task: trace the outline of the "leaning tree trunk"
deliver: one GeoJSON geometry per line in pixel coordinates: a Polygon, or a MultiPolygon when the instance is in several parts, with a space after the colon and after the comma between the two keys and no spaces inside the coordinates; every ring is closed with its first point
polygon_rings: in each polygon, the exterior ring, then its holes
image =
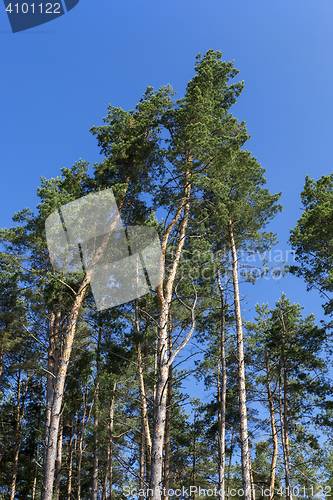
{"type": "MultiPolygon", "coordinates": [[[[59,368],[56,377],[51,399],[47,402],[48,406],[48,412],[46,424],[45,451],[43,461],[42,490],[41,495],[41,500],[52,500],[57,441],[62,404],[64,393],[65,382],[77,324],[80,309],[87,290],[96,265],[101,258],[107,246],[112,231],[116,225],[117,221],[114,221],[110,228],[110,233],[106,234],[91,263],[90,269],[86,273],[77,293],[69,316],[62,354],[59,360],[59,368]]],[[[118,208],[119,215],[121,212],[124,204],[127,188],[126,188],[122,196],[121,202],[118,208]]],[[[128,185],[129,176],[124,183],[128,185]]]]}
{"type": "Polygon", "coordinates": [[[238,389],[239,403],[240,425],[241,454],[243,487],[244,493],[244,500],[252,500],[251,487],[251,474],[249,456],[248,431],[247,426],[246,388],[244,353],[243,336],[242,323],[239,292],[238,271],[238,260],[236,248],[233,231],[233,225],[230,217],[228,224],[229,238],[232,256],[232,268],[234,295],[234,304],[236,321],[237,343],[238,371],[238,389]]]}

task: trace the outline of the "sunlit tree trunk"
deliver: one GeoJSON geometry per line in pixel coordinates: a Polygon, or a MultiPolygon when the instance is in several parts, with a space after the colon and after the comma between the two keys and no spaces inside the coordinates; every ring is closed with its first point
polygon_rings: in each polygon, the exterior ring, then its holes
{"type": "MultiPolygon", "coordinates": [[[[170,482],[170,456],[171,434],[172,396],[173,374],[173,368],[171,364],[169,368],[168,386],[167,393],[167,401],[166,422],[165,437],[164,460],[164,486],[166,491],[166,495],[164,496],[164,500],[169,500],[168,494],[170,482]]],[[[172,342],[172,328],[171,319],[169,316],[169,355],[170,357],[173,349],[172,342]]]]}
{"type": "Polygon", "coordinates": [[[239,403],[240,425],[241,456],[243,485],[244,495],[244,500],[252,500],[251,474],[249,456],[248,432],[247,425],[246,389],[244,353],[242,323],[239,292],[238,271],[238,260],[235,242],[234,238],[232,221],[230,217],[228,225],[229,238],[232,256],[232,269],[234,296],[234,303],[236,323],[237,341],[238,373],[238,389],[239,403]]]}
{"type": "Polygon", "coordinates": [[[286,331],[284,322],[283,313],[281,313],[282,328],[281,333],[281,361],[279,383],[280,409],[281,434],[283,449],[285,473],[286,497],[287,500],[292,500],[290,477],[290,459],[289,442],[288,419],[288,376],[287,363],[285,353],[285,337],[286,331]],[[283,380],[283,400],[282,397],[282,378],[283,380]]]}
{"type": "Polygon", "coordinates": [[[275,412],[271,387],[270,376],[270,366],[268,352],[266,352],[266,359],[267,389],[267,397],[269,405],[270,417],[271,429],[273,444],[273,451],[271,464],[270,481],[270,499],[268,500],[273,500],[274,495],[275,479],[276,470],[278,453],[278,443],[276,423],[275,416],[275,412]]]}
{"type": "Polygon", "coordinates": [[[62,470],[62,455],[63,435],[63,414],[61,415],[59,433],[58,437],[57,454],[56,463],[55,482],[55,486],[56,500],[59,500],[60,494],[61,468],[62,470]]]}
{"type": "Polygon", "coordinates": [[[227,378],[226,364],[225,345],[225,305],[224,292],[221,281],[220,272],[218,272],[218,285],[220,294],[221,308],[221,324],[220,347],[220,351],[218,361],[218,376],[217,380],[218,388],[218,434],[219,456],[219,499],[224,500],[225,496],[225,442],[226,420],[226,400],[227,378]],[[222,369],[222,378],[220,382],[220,373],[222,369]]]}
{"type": "Polygon", "coordinates": [[[95,402],[94,425],[94,448],[93,471],[93,480],[91,500],[97,500],[98,496],[98,466],[99,462],[98,458],[99,450],[98,434],[99,422],[99,389],[100,367],[100,353],[101,343],[102,327],[100,324],[98,331],[97,353],[96,366],[95,394],[95,402]]]}
{"type": "MultiPolygon", "coordinates": [[[[151,463],[151,446],[152,448],[151,439],[148,415],[147,396],[143,373],[143,364],[141,350],[141,346],[140,342],[136,345],[137,357],[137,361],[139,380],[141,402],[142,412],[142,418],[144,434],[144,438],[146,450],[146,463],[147,475],[149,476],[150,469],[151,463]]],[[[139,319],[138,310],[138,299],[135,300],[135,320],[136,330],[138,334],[140,331],[139,319]]]]}
{"type": "Polygon", "coordinates": [[[117,384],[117,381],[115,381],[113,387],[113,392],[111,400],[110,409],[110,414],[109,437],[109,454],[110,458],[109,467],[109,500],[112,500],[113,480],[113,447],[112,449],[113,442],[113,438],[114,416],[114,410],[115,396],[115,392],[117,384]]]}

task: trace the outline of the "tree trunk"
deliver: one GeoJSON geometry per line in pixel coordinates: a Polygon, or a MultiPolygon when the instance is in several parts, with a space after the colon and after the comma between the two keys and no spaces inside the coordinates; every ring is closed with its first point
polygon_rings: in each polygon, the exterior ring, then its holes
{"type": "Polygon", "coordinates": [[[219,499],[224,500],[225,496],[225,442],[226,420],[226,401],[227,379],[225,347],[225,306],[224,293],[219,270],[218,272],[218,285],[220,293],[221,307],[221,326],[220,347],[220,351],[218,361],[218,381],[217,379],[218,387],[218,430],[219,460],[219,499]],[[220,371],[222,367],[222,379],[220,385],[220,371]]]}
{"type": "MultiPolygon", "coordinates": [[[[87,383],[86,391],[83,395],[83,411],[82,422],[78,442],[78,448],[77,471],[77,500],[81,500],[81,470],[82,466],[83,444],[85,431],[90,419],[92,407],[91,405],[87,420],[86,418],[88,403],[87,404],[89,388],[87,383]]],[[[93,406],[94,399],[91,404],[93,406]]]]}
{"type": "Polygon", "coordinates": [[[158,378],[156,386],[154,427],[152,445],[152,451],[151,474],[149,489],[150,496],[157,500],[161,500],[161,493],[160,488],[162,479],[163,465],[163,452],[165,429],[167,392],[166,390],[169,372],[168,345],[168,319],[173,290],[173,286],[182,250],[185,240],[186,230],[188,222],[190,207],[189,199],[191,188],[189,183],[190,175],[187,171],[186,177],[187,181],[185,191],[185,195],[177,212],[167,229],[162,242],[162,253],[165,263],[165,253],[167,244],[171,231],[178,221],[184,208],[184,213],[180,228],[175,255],[168,274],[165,292],[163,290],[163,282],[157,287],[157,294],[160,307],[158,329],[158,345],[157,349],[158,359],[158,378]]]}
{"type": "Polygon", "coordinates": [[[21,370],[19,367],[18,380],[18,389],[17,398],[16,415],[15,438],[14,436],[15,442],[12,480],[11,485],[10,500],[14,500],[15,498],[16,483],[17,479],[18,462],[21,444],[22,435],[26,401],[29,378],[27,375],[25,388],[25,392],[24,397],[22,404],[22,410],[20,405],[21,393],[21,370]]]}
{"type": "MultiPolygon", "coordinates": [[[[170,444],[171,432],[172,396],[173,374],[172,363],[169,368],[168,386],[167,399],[166,422],[165,437],[164,462],[164,485],[166,493],[163,500],[169,500],[168,493],[170,487],[170,476],[169,478],[170,470],[170,444]]],[[[169,316],[169,355],[170,357],[173,349],[172,344],[172,328],[171,319],[169,316]]]]}
{"type": "Polygon", "coordinates": [[[230,217],[228,225],[230,246],[231,246],[232,260],[233,287],[234,289],[234,304],[236,321],[237,343],[238,369],[238,391],[239,401],[240,423],[241,456],[242,468],[242,475],[244,495],[244,500],[252,500],[251,487],[251,475],[249,457],[249,448],[248,439],[247,418],[246,395],[246,384],[245,373],[244,354],[243,337],[241,311],[239,293],[238,270],[238,260],[233,231],[232,221],[230,217]]]}
{"type": "Polygon", "coordinates": [[[38,472],[38,462],[39,454],[40,444],[38,441],[36,449],[36,463],[35,467],[33,484],[32,493],[32,500],[35,500],[36,493],[36,489],[38,472]]]}
{"type": "Polygon", "coordinates": [[[269,500],[273,500],[274,495],[275,479],[276,468],[277,464],[278,450],[278,444],[277,431],[275,417],[275,412],[270,382],[270,367],[268,353],[266,350],[266,362],[267,384],[267,396],[269,405],[271,428],[273,444],[273,450],[271,466],[270,479],[270,496],[269,500]]]}
{"type": "Polygon", "coordinates": [[[192,468],[192,473],[193,481],[192,485],[194,486],[193,495],[193,500],[196,500],[196,489],[195,489],[197,485],[196,476],[196,431],[197,413],[197,409],[195,408],[194,418],[193,427],[194,432],[193,433],[193,447],[192,468]]]}
{"type": "MultiPolygon", "coordinates": [[[[62,355],[59,361],[59,368],[55,380],[55,386],[50,403],[50,405],[48,400],[48,414],[46,424],[45,451],[43,462],[43,471],[41,500],[52,500],[57,441],[62,403],[64,394],[64,388],[68,366],[73,344],[80,309],[96,265],[102,256],[107,245],[111,234],[117,222],[115,220],[110,227],[110,232],[104,236],[101,244],[96,253],[76,295],[69,317],[62,355]]],[[[120,214],[124,204],[127,188],[124,191],[118,210],[120,214]]],[[[128,186],[129,177],[125,181],[128,186]]]]}
{"type": "Polygon", "coordinates": [[[107,485],[109,470],[110,453],[110,449],[108,445],[107,454],[107,455],[105,463],[105,470],[102,487],[102,500],[106,500],[107,498],[107,485]]]}
{"type": "Polygon", "coordinates": [[[72,486],[73,466],[73,446],[74,432],[73,425],[72,423],[71,428],[69,446],[69,464],[68,477],[67,496],[67,500],[71,499],[72,486]]]}
{"type": "Polygon", "coordinates": [[[109,449],[110,453],[109,474],[109,490],[110,494],[109,496],[109,500],[112,500],[113,478],[113,451],[112,447],[113,441],[113,437],[114,415],[114,408],[115,394],[114,394],[116,389],[117,381],[115,381],[113,387],[113,394],[111,399],[110,410],[110,417],[109,438],[109,449]]]}
{"type": "Polygon", "coordinates": [[[56,464],[55,480],[56,500],[59,500],[60,494],[61,468],[62,470],[62,455],[63,433],[63,415],[61,415],[60,424],[59,437],[58,435],[57,453],[56,464]]]}
{"type": "Polygon", "coordinates": [[[230,497],[230,478],[231,470],[232,460],[234,445],[234,437],[236,426],[236,418],[233,423],[232,434],[230,444],[230,454],[228,467],[227,480],[227,488],[226,488],[228,500],[230,497]]]}
{"type": "Polygon", "coordinates": [[[285,335],[286,331],[284,322],[283,313],[281,313],[281,319],[283,327],[281,331],[281,358],[280,381],[280,411],[281,429],[283,449],[285,470],[286,498],[288,500],[292,500],[291,486],[290,481],[290,458],[289,443],[288,420],[288,399],[287,401],[288,394],[287,363],[285,355],[285,335]],[[282,401],[282,390],[281,386],[282,380],[282,370],[283,372],[283,404],[282,401]]]}
{"type": "Polygon", "coordinates": [[[98,455],[99,451],[98,442],[99,413],[99,389],[100,367],[100,352],[102,329],[102,325],[100,325],[98,332],[97,352],[96,361],[96,369],[95,392],[95,403],[94,426],[94,449],[93,472],[93,480],[91,500],[97,500],[98,494],[98,455]]]}
{"type": "MultiPolygon", "coordinates": [[[[191,186],[190,182],[191,174],[187,168],[185,175],[186,181],[184,192],[184,196],[176,213],[173,219],[168,226],[164,235],[162,243],[162,255],[165,263],[165,253],[169,238],[172,230],[176,225],[184,209],[184,213],[180,228],[175,254],[168,275],[165,289],[165,293],[163,289],[163,281],[157,288],[157,295],[160,307],[158,329],[157,345],[158,365],[158,378],[156,386],[156,393],[154,403],[155,411],[152,447],[152,459],[150,485],[150,496],[157,500],[161,500],[161,495],[160,488],[162,479],[163,461],[163,452],[166,414],[166,386],[168,378],[169,366],[169,362],[167,348],[167,333],[168,319],[173,290],[173,286],[182,250],[184,244],[190,209],[190,200],[191,186]]],[[[192,163],[191,152],[189,155],[189,163],[192,163]]]]}
{"type": "MultiPolygon", "coordinates": [[[[143,365],[141,351],[141,345],[139,342],[136,347],[137,355],[137,359],[139,380],[141,401],[142,412],[142,416],[144,429],[144,434],[146,450],[146,460],[147,474],[149,477],[149,473],[151,465],[151,446],[152,448],[148,416],[147,398],[146,389],[144,381],[143,370],[143,365]]],[[[138,310],[138,299],[135,299],[135,318],[136,330],[138,334],[140,331],[139,319],[138,310]]]]}
{"type": "Polygon", "coordinates": [[[250,470],[251,488],[251,494],[252,500],[256,500],[255,497],[255,491],[253,475],[251,460],[250,450],[249,453],[249,464],[250,470]]]}
{"type": "Polygon", "coordinates": [[[145,474],[145,455],[146,451],[145,442],[145,429],[144,418],[143,409],[141,405],[141,422],[140,431],[141,429],[140,436],[140,443],[139,464],[139,477],[140,475],[139,489],[143,489],[144,488],[145,480],[144,482],[145,474]]]}

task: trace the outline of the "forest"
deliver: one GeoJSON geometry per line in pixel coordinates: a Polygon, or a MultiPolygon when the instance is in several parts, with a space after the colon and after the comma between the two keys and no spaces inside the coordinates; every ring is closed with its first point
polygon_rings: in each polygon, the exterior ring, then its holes
{"type": "MultiPolygon", "coordinates": [[[[91,127],[103,160],[92,167],[81,159],[52,179],[42,178],[37,191],[40,201],[34,212],[24,207],[13,216],[14,227],[0,229],[0,500],[65,500],[204,499],[284,500],[322,498],[333,495],[333,399],[331,326],[333,278],[333,173],[314,180],[307,176],[299,203],[303,206],[299,220],[290,233],[290,244],[296,255],[295,264],[277,269],[266,256],[277,240],[277,235],[269,231],[268,224],[282,209],[279,200],[281,193],[270,193],[266,187],[265,170],[246,147],[249,135],[245,124],[230,113],[245,84],[237,81],[238,70],[217,51],[197,55],[193,78],[189,81],[183,98],[177,98],[170,84],[155,90],[149,86],[133,111],[110,106],[102,125],[91,127]],[[112,189],[124,227],[137,226],[154,229],[159,237],[164,275],[159,285],[140,297],[99,311],[90,285],[108,242],[108,233],[98,243],[89,268],[81,253],[82,266],[80,270],[54,268],[47,244],[46,219],[61,208],[81,198],[112,189]],[[318,326],[313,315],[304,316],[302,304],[294,303],[283,293],[272,309],[266,304],[257,304],[255,317],[249,322],[243,316],[242,285],[278,273],[292,273],[320,292],[327,320],[318,326]],[[186,391],[198,381],[205,390],[192,397],[186,391]],[[245,256],[261,255],[256,263],[245,256]]],[[[256,286],[252,286],[252,300],[256,301],[256,286]]]]}

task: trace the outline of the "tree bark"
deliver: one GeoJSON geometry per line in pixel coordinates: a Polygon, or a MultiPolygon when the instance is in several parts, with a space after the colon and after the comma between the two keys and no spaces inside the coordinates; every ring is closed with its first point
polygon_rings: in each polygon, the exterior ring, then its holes
{"type": "Polygon", "coordinates": [[[56,464],[55,480],[56,500],[59,500],[60,494],[60,483],[61,479],[62,461],[62,454],[63,434],[63,414],[61,415],[59,433],[58,439],[56,464]]]}
{"type": "MultiPolygon", "coordinates": [[[[169,500],[168,492],[170,488],[170,448],[171,440],[170,442],[171,434],[172,396],[173,374],[173,368],[171,363],[169,370],[168,384],[167,395],[167,402],[166,419],[165,438],[164,461],[164,485],[166,493],[163,500],[169,500]]],[[[171,356],[173,348],[172,341],[172,328],[171,319],[169,315],[169,356],[171,356]]]]}
{"type": "Polygon", "coordinates": [[[270,376],[270,368],[268,352],[266,350],[266,362],[267,384],[267,397],[269,405],[270,416],[271,428],[273,444],[273,450],[271,466],[270,477],[270,499],[268,500],[273,500],[274,495],[275,479],[276,468],[277,464],[278,450],[278,443],[276,423],[275,416],[275,412],[272,393],[271,389],[270,376]]]}
{"type": "Polygon", "coordinates": [[[225,304],[224,293],[219,270],[218,272],[218,285],[220,294],[221,306],[221,324],[220,347],[220,351],[218,361],[218,404],[219,402],[218,411],[218,434],[219,456],[219,499],[224,500],[225,496],[225,442],[226,420],[226,401],[227,379],[225,345],[225,304]],[[222,367],[222,379],[220,385],[220,371],[222,367]]]}
{"type": "Polygon", "coordinates": [[[283,315],[281,312],[282,329],[281,330],[281,359],[280,382],[280,410],[281,428],[281,432],[283,436],[282,442],[283,446],[284,457],[285,473],[286,495],[286,500],[292,500],[291,486],[290,479],[290,457],[289,442],[288,419],[288,375],[287,362],[285,354],[285,338],[286,330],[283,315]],[[283,370],[283,407],[282,405],[281,390],[282,374],[283,370]]]}
{"type": "Polygon", "coordinates": [[[95,392],[95,402],[94,425],[94,448],[93,471],[93,480],[91,500],[97,500],[98,496],[98,455],[99,451],[98,440],[99,414],[99,389],[100,367],[100,352],[102,329],[102,325],[100,325],[98,331],[97,353],[96,360],[96,369],[95,392]]]}
{"type": "Polygon", "coordinates": [[[197,409],[195,408],[194,416],[193,429],[193,447],[192,468],[192,475],[193,481],[192,485],[195,487],[193,493],[193,500],[196,500],[196,489],[195,489],[197,485],[196,476],[196,431],[197,413],[197,409]]]}
{"type": "Polygon", "coordinates": [[[238,369],[238,389],[239,403],[240,425],[241,454],[243,487],[244,493],[244,500],[252,500],[251,487],[251,475],[249,457],[249,448],[248,439],[247,418],[246,395],[245,362],[244,364],[244,357],[243,334],[239,293],[238,270],[238,260],[233,231],[233,227],[231,217],[228,224],[229,238],[232,256],[232,268],[234,295],[234,304],[236,321],[237,343],[238,369]]]}
{"type": "Polygon", "coordinates": [[[115,381],[113,388],[113,394],[110,407],[110,421],[109,436],[110,458],[109,475],[110,475],[109,479],[109,483],[110,487],[109,486],[110,493],[109,500],[112,500],[113,480],[113,451],[112,447],[113,441],[113,437],[114,415],[114,403],[115,397],[114,393],[116,389],[117,381],[115,381]]]}
{"type": "MultiPolygon", "coordinates": [[[[146,461],[147,475],[149,478],[149,474],[151,465],[151,446],[152,448],[148,416],[147,397],[146,389],[144,380],[143,371],[143,365],[141,351],[141,345],[139,342],[136,347],[137,355],[137,361],[139,380],[141,401],[142,413],[144,436],[146,451],[146,461]]],[[[135,299],[135,318],[136,330],[138,334],[140,331],[139,319],[138,308],[138,299],[135,299]]]]}
{"type": "Polygon", "coordinates": [[[141,405],[141,412],[140,443],[139,464],[139,477],[140,475],[139,489],[143,489],[145,481],[144,482],[145,474],[145,458],[146,452],[145,441],[145,429],[144,418],[143,409],[141,405]]]}

